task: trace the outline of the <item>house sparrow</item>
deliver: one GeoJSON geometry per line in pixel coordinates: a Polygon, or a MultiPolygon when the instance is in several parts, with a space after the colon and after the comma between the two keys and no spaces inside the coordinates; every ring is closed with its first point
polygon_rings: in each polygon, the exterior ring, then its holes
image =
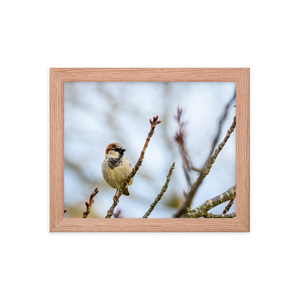
{"type": "MultiPolygon", "coordinates": [[[[120,143],[112,143],[107,146],[105,153],[105,159],[102,164],[102,173],[105,180],[112,188],[119,189],[123,183],[125,178],[131,173],[132,167],[127,158],[124,156],[124,152],[126,151],[120,143]]],[[[130,196],[127,185],[123,193],[125,196],[130,196]]],[[[128,184],[128,185],[132,185],[133,177],[128,184]]]]}

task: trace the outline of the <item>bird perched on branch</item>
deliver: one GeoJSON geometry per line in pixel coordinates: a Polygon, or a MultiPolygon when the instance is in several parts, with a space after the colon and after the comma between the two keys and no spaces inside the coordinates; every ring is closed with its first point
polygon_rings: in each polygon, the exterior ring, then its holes
{"type": "MultiPolygon", "coordinates": [[[[107,146],[105,153],[105,158],[102,164],[102,171],[103,177],[108,184],[113,188],[117,189],[116,195],[118,190],[122,185],[125,178],[132,172],[132,167],[128,160],[124,155],[125,150],[121,143],[112,143],[107,146]]],[[[129,196],[128,186],[125,187],[123,194],[129,196]]],[[[128,184],[128,185],[132,185],[133,177],[128,184]]]]}

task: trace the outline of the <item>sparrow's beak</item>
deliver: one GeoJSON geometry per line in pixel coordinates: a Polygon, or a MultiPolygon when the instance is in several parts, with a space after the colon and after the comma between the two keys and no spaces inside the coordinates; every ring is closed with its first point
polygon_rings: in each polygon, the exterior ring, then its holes
{"type": "Polygon", "coordinates": [[[120,148],[120,153],[122,153],[122,154],[127,150],[123,148],[121,150],[120,148]]]}

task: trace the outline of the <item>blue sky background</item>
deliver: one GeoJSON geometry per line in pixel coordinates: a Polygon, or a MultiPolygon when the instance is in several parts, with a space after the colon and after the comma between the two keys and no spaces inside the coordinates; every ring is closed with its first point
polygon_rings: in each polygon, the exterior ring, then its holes
{"type": "MultiPolygon", "coordinates": [[[[109,187],[102,177],[101,167],[107,145],[112,142],[121,142],[126,150],[125,155],[134,167],[138,159],[150,128],[149,119],[157,115],[163,122],[157,126],[147,149],[143,163],[134,179],[133,185],[129,187],[130,197],[122,196],[118,207],[122,211],[121,216],[128,218],[137,218],[142,217],[152,203],[164,184],[170,167],[175,160],[176,165],[167,192],[149,217],[170,218],[176,210],[179,203],[183,198],[183,190],[187,191],[187,184],[182,167],[182,161],[178,147],[173,141],[173,137],[177,129],[177,123],[174,119],[178,106],[184,109],[184,120],[188,122],[186,127],[187,135],[187,147],[194,167],[201,167],[206,159],[225,105],[229,102],[235,91],[235,83],[228,82],[214,83],[195,82],[189,83],[118,82],[69,82],[64,85],[65,103],[64,120],[65,126],[64,136],[65,173],[64,177],[65,195],[65,206],[68,210],[64,217],[82,217],[82,213],[85,209],[85,202],[95,187],[99,185],[99,192],[96,196],[90,217],[104,217],[111,204],[115,190],[109,187]]],[[[225,191],[236,183],[236,136],[234,132],[219,155],[209,174],[199,189],[193,201],[192,208],[225,191]]],[[[236,112],[232,106],[224,124],[219,143],[223,139],[232,122],[236,112]]],[[[209,211],[215,213],[222,213],[225,203],[209,211]]],[[[193,171],[193,180],[197,179],[197,173],[193,171]]],[[[235,202],[230,211],[235,211],[235,202]]]]}

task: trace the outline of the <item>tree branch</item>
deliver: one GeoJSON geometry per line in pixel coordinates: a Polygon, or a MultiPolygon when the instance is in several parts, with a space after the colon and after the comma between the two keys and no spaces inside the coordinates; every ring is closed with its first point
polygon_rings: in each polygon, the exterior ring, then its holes
{"type": "Polygon", "coordinates": [[[212,156],[210,158],[208,161],[207,165],[204,171],[205,171],[204,178],[207,176],[210,171],[210,170],[218,155],[221,151],[225,145],[235,128],[236,126],[236,115],[233,120],[233,122],[224,139],[219,145],[212,156]]]}
{"type": "Polygon", "coordinates": [[[221,132],[223,127],[223,125],[228,114],[229,109],[232,104],[236,98],[236,91],[231,99],[227,104],[224,109],[222,116],[219,121],[218,129],[211,147],[211,150],[209,154],[206,163],[204,164],[204,168],[207,165],[213,153],[218,141],[220,137],[221,132]]]}
{"type": "Polygon", "coordinates": [[[217,214],[207,213],[203,216],[206,218],[232,218],[236,217],[236,213],[235,212],[233,213],[228,215],[226,214],[217,214]]]}
{"type": "Polygon", "coordinates": [[[162,187],[161,191],[157,196],[155,200],[151,205],[148,211],[144,214],[143,218],[148,218],[151,213],[154,209],[157,204],[161,199],[164,194],[167,190],[170,180],[172,173],[175,167],[175,162],[174,162],[171,167],[167,176],[167,179],[164,186],[162,187]]]}
{"type": "Polygon", "coordinates": [[[150,125],[151,123],[151,128],[148,134],[148,136],[145,143],[138,161],[127,178],[125,178],[124,182],[117,192],[119,193],[115,195],[113,199],[113,203],[109,210],[108,209],[107,214],[105,218],[110,218],[113,214],[115,207],[118,205],[119,199],[123,193],[125,188],[131,180],[135,175],[142,164],[144,158],[145,152],[148,146],[150,140],[154,133],[154,128],[163,121],[159,120],[158,121],[158,116],[154,117],[153,116],[153,120],[149,119],[150,125]]]}
{"type": "MultiPolygon", "coordinates": [[[[115,207],[117,206],[119,201],[117,199],[117,201],[115,200],[116,194],[114,197],[113,203],[109,210],[108,209],[107,214],[105,218],[111,218],[112,214],[113,215],[115,207]]],[[[124,190],[125,189],[123,189],[122,194],[124,190]]]]}
{"type": "Polygon", "coordinates": [[[186,148],[186,142],[185,144],[186,138],[186,134],[185,127],[187,123],[183,121],[182,120],[183,109],[178,107],[177,111],[177,115],[174,117],[178,124],[178,133],[177,131],[174,137],[174,141],[178,144],[180,152],[183,162],[183,168],[184,172],[188,185],[189,189],[192,185],[192,181],[190,172],[191,168],[190,158],[189,157],[188,152],[186,148]]]}
{"type": "Polygon", "coordinates": [[[202,183],[204,179],[209,173],[213,164],[214,164],[218,155],[221,151],[225,145],[234,130],[236,126],[236,117],[235,115],[233,122],[224,139],[219,145],[212,156],[210,158],[207,163],[206,167],[200,171],[200,175],[192,186],[189,192],[186,197],[186,199],[182,206],[179,210],[173,217],[177,218],[183,215],[186,211],[188,207],[190,207],[192,201],[199,187],[202,183]]]}
{"type": "Polygon", "coordinates": [[[188,212],[183,216],[186,218],[194,218],[205,217],[206,214],[207,216],[207,211],[218,205],[227,201],[231,199],[236,196],[236,185],[233,186],[223,193],[213,198],[206,201],[202,204],[196,208],[188,212]]]}
{"type": "Polygon", "coordinates": [[[117,218],[122,218],[122,211],[123,210],[120,209],[116,210],[113,214],[114,217],[117,218]]]}
{"type": "Polygon", "coordinates": [[[87,217],[90,212],[90,210],[94,202],[94,198],[95,196],[99,191],[98,187],[96,187],[90,196],[89,201],[89,203],[86,201],[85,200],[86,210],[87,211],[83,212],[83,218],[87,218],[87,217]]]}
{"type": "Polygon", "coordinates": [[[223,211],[222,214],[226,214],[230,209],[234,201],[235,197],[235,195],[229,202],[228,204],[223,211]]]}

